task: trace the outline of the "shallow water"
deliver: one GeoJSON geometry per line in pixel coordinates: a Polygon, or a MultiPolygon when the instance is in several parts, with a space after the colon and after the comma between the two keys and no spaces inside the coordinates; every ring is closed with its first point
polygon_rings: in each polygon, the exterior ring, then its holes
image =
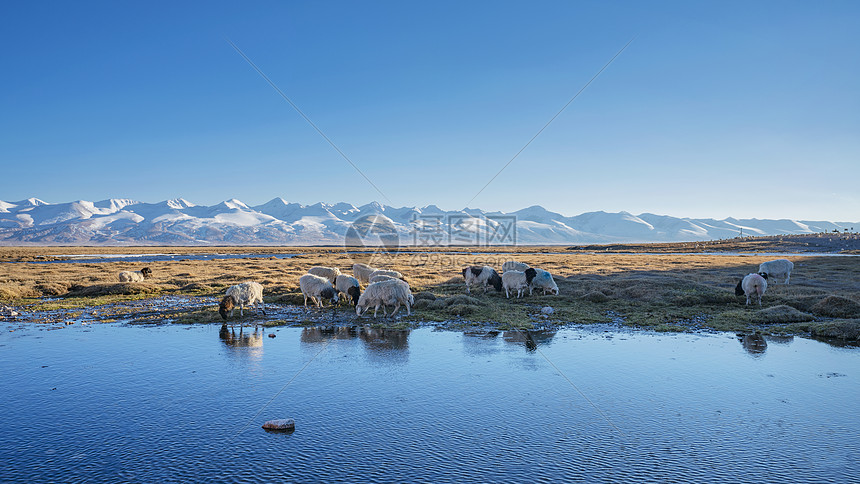
{"type": "Polygon", "coordinates": [[[808,339],[740,339],[731,334],[677,335],[573,329],[555,332],[466,334],[425,329],[409,331],[340,330],[285,328],[221,332],[219,325],[134,327],[111,324],[76,326],[53,330],[45,326],[4,327],[0,342],[0,377],[3,407],[0,421],[0,482],[322,482],[551,482],[856,482],[860,481],[857,403],[860,399],[860,348],[839,348],[808,339]],[[268,433],[259,427],[273,418],[295,418],[295,433],[268,433]]]}

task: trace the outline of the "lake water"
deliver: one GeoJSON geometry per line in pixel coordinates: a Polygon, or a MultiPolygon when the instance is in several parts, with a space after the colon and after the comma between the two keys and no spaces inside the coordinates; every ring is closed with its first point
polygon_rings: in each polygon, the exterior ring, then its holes
{"type": "Polygon", "coordinates": [[[671,335],[614,330],[572,329],[555,332],[466,334],[431,330],[383,331],[364,328],[335,331],[294,328],[222,331],[219,325],[173,326],[74,325],[51,331],[46,326],[5,324],[0,339],[0,482],[765,482],[860,482],[860,415],[860,348],[842,348],[807,339],[739,339],[734,334],[671,335]],[[260,425],[274,418],[295,418],[295,432],[268,433],[260,425]]]}

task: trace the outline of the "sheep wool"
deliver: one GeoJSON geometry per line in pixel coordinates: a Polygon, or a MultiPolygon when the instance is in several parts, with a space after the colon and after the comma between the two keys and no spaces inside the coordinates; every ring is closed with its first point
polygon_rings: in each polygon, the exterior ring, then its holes
{"type": "Polygon", "coordinates": [[[761,306],[761,299],[767,288],[767,274],[750,273],[741,280],[736,287],[735,290],[736,295],[746,295],[746,305],[750,305],[750,298],[752,297],[757,301],[759,306],[761,306]]]}
{"type": "Polygon", "coordinates": [[[358,279],[361,284],[368,284],[370,279],[370,275],[377,269],[370,266],[366,264],[359,263],[355,263],[353,266],[353,275],[358,279]]]}
{"type": "Polygon", "coordinates": [[[357,305],[360,294],[361,294],[359,281],[354,277],[345,274],[341,274],[336,277],[335,287],[338,293],[343,295],[344,299],[353,304],[353,306],[357,305]]]}
{"type": "Polygon", "coordinates": [[[219,313],[223,319],[227,320],[227,310],[232,318],[235,307],[239,305],[240,311],[240,316],[243,316],[243,310],[245,306],[254,307],[256,312],[258,309],[265,316],[262,294],[263,289],[262,285],[256,282],[250,281],[229,287],[219,307],[219,313]]]}
{"type": "Polygon", "coordinates": [[[470,286],[478,284],[482,286],[485,293],[488,286],[491,284],[498,293],[502,290],[502,280],[498,273],[490,266],[471,266],[463,269],[462,272],[466,283],[467,293],[470,293],[470,286]]]}
{"type": "Polygon", "coordinates": [[[503,272],[512,271],[519,271],[523,272],[531,267],[527,264],[522,262],[511,260],[504,263],[502,267],[503,272]]]}
{"type": "Polygon", "coordinates": [[[147,278],[151,277],[152,271],[147,267],[146,267],[139,271],[123,271],[118,274],[119,282],[142,282],[147,278]]]}
{"type": "Polygon", "coordinates": [[[779,259],[775,260],[769,261],[760,264],[758,273],[763,273],[768,275],[768,280],[773,280],[774,285],[776,282],[775,278],[784,279],[784,284],[788,284],[789,282],[791,272],[793,269],[793,263],[786,259],[779,259]]]}
{"type": "Polygon", "coordinates": [[[379,307],[383,307],[384,315],[388,316],[386,306],[393,305],[394,309],[392,316],[398,311],[401,305],[405,305],[407,309],[407,315],[411,315],[411,307],[414,303],[414,298],[407,284],[400,280],[393,279],[369,284],[361,295],[356,306],[356,313],[359,317],[372,306],[374,307],[374,317],[376,317],[379,307]]]}
{"type": "Polygon", "coordinates": [[[337,293],[332,284],[327,278],[311,274],[307,274],[300,277],[299,282],[301,291],[304,297],[304,306],[307,307],[307,303],[308,297],[318,307],[322,308],[322,303],[324,299],[330,299],[334,305],[338,302],[338,298],[337,293]]]}
{"type": "Polygon", "coordinates": [[[333,284],[335,284],[337,276],[341,274],[340,270],[337,268],[320,266],[316,266],[308,269],[308,274],[311,274],[326,278],[333,284]]]}

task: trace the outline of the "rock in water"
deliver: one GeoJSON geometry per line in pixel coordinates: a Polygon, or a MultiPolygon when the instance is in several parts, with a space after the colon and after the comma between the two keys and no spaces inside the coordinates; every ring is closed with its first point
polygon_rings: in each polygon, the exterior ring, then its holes
{"type": "Polygon", "coordinates": [[[269,420],[263,424],[262,428],[269,430],[295,430],[295,423],[293,419],[276,419],[274,420],[269,420]]]}
{"type": "Polygon", "coordinates": [[[541,309],[541,312],[545,315],[550,315],[554,313],[554,309],[552,307],[546,306],[541,309]]]}

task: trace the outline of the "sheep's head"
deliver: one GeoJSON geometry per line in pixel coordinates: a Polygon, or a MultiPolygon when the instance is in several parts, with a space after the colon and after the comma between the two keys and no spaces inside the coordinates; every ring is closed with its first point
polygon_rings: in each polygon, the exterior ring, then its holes
{"type": "Polygon", "coordinates": [[[498,273],[493,269],[488,281],[490,285],[491,284],[497,292],[502,292],[502,280],[498,273]]]}
{"type": "Polygon", "coordinates": [[[320,293],[320,297],[324,299],[328,299],[332,301],[333,303],[337,303],[338,301],[337,293],[331,288],[330,287],[323,289],[320,293]]]}
{"type": "Polygon", "coordinates": [[[233,296],[225,296],[222,300],[219,307],[219,312],[222,318],[226,320],[228,311],[231,311],[235,306],[236,302],[233,296]]]}
{"type": "Polygon", "coordinates": [[[360,296],[360,291],[359,287],[352,286],[354,287],[350,287],[347,291],[347,295],[351,298],[353,306],[357,306],[360,296]]]}
{"type": "Polygon", "coordinates": [[[529,268],[524,271],[524,272],[526,279],[527,284],[531,284],[532,280],[537,276],[537,271],[533,268],[529,268]]]}
{"type": "Polygon", "coordinates": [[[742,287],[742,281],[743,280],[739,281],[735,289],[735,292],[736,296],[741,296],[745,293],[742,287]]]}
{"type": "Polygon", "coordinates": [[[140,271],[144,278],[150,278],[152,274],[152,270],[147,267],[145,267],[140,271]]]}

